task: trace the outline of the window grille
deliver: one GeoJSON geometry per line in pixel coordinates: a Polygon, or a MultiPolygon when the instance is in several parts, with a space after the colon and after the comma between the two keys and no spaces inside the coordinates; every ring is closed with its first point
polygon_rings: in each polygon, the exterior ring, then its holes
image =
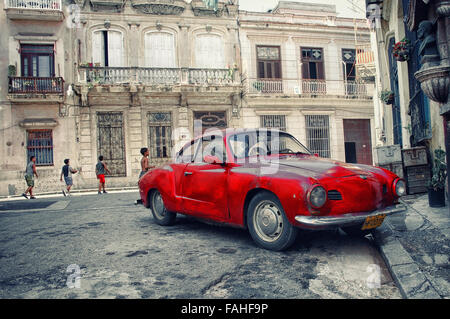
{"type": "Polygon", "coordinates": [[[98,139],[98,146],[97,155],[103,155],[108,168],[111,172],[111,176],[126,176],[126,166],[125,143],[123,124],[123,112],[98,112],[97,115],[98,139]]]}
{"type": "Polygon", "coordinates": [[[31,156],[36,156],[36,166],[49,166],[54,165],[53,156],[53,147],[52,130],[27,130],[27,162],[31,156]]]}
{"type": "Polygon", "coordinates": [[[318,153],[322,157],[329,158],[331,153],[330,150],[329,120],[329,115],[308,115],[305,117],[306,121],[306,128],[308,147],[313,153],[318,153]]]}
{"type": "Polygon", "coordinates": [[[260,116],[260,123],[262,128],[274,128],[279,129],[282,131],[286,131],[286,116],[284,115],[264,115],[260,116]]]}
{"type": "Polygon", "coordinates": [[[172,116],[170,112],[153,112],[149,113],[148,112],[149,140],[150,158],[167,158],[171,156],[172,138],[171,140],[172,131],[172,116]]]}

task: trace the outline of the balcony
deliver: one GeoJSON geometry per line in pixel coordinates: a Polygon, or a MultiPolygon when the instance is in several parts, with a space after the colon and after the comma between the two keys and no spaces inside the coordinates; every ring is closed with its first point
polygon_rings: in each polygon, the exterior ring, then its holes
{"type": "Polygon", "coordinates": [[[315,97],[319,97],[332,96],[348,98],[361,98],[363,99],[372,98],[374,91],[373,85],[351,81],[327,80],[277,79],[246,79],[246,91],[248,94],[257,95],[272,94],[286,96],[315,97]]]}
{"type": "Polygon", "coordinates": [[[357,77],[364,80],[370,80],[374,81],[376,72],[375,59],[374,53],[371,47],[366,45],[361,46],[357,46],[356,51],[356,62],[355,64],[357,77]]]}
{"type": "Polygon", "coordinates": [[[132,0],[131,5],[137,10],[142,13],[148,14],[167,15],[180,15],[184,11],[187,4],[184,0],[132,0]]]}
{"type": "Polygon", "coordinates": [[[64,17],[62,9],[62,4],[61,0],[5,0],[5,9],[7,17],[12,20],[28,20],[51,21],[63,21],[64,17]]]}
{"type": "Polygon", "coordinates": [[[64,80],[60,77],[9,77],[8,94],[8,99],[14,102],[62,102],[64,98],[64,80]]]}
{"type": "Polygon", "coordinates": [[[97,84],[100,85],[104,84],[108,85],[135,84],[153,86],[219,86],[240,85],[240,83],[235,75],[233,70],[225,69],[206,69],[184,68],[158,68],[136,67],[98,67],[80,66],[78,70],[79,76],[78,82],[93,85],[97,84]]]}

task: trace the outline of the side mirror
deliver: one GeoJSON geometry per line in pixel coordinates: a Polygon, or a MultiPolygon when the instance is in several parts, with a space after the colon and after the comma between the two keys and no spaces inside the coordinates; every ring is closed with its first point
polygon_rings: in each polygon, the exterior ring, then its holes
{"type": "Polygon", "coordinates": [[[209,164],[222,164],[222,161],[216,156],[209,155],[205,155],[203,159],[204,161],[205,162],[209,164]]]}

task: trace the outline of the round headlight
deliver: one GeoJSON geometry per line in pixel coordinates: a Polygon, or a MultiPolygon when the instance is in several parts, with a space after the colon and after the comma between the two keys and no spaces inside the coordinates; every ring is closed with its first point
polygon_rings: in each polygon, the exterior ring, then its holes
{"type": "Polygon", "coordinates": [[[394,190],[396,195],[399,197],[406,195],[406,184],[404,180],[400,179],[399,179],[395,182],[394,186],[394,190]]]}
{"type": "Polygon", "coordinates": [[[319,208],[321,207],[325,204],[327,197],[326,190],[321,186],[316,186],[310,191],[309,196],[309,200],[310,204],[315,208],[319,208]]]}

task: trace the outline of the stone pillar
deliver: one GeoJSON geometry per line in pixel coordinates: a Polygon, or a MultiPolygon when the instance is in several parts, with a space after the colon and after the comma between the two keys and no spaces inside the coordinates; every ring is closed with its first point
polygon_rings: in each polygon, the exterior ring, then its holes
{"type": "Polygon", "coordinates": [[[92,149],[93,146],[92,141],[92,135],[91,126],[91,116],[90,111],[92,110],[88,107],[80,107],[80,118],[79,125],[80,129],[79,138],[79,151],[77,160],[80,166],[80,175],[85,183],[87,179],[95,178],[95,162],[93,162],[93,158],[92,149]]]}
{"type": "Polygon", "coordinates": [[[144,52],[140,52],[138,47],[136,49],[136,44],[141,42],[139,38],[140,34],[139,29],[138,31],[139,25],[139,23],[131,22],[129,22],[130,31],[128,41],[128,46],[127,50],[128,52],[127,56],[129,57],[128,65],[127,63],[124,65],[129,66],[137,66],[141,65],[140,61],[139,60],[139,56],[144,56],[144,52]]]}
{"type": "Polygon", "coordinates": [[[147,145],[148,141],[143,141],[142,126],[142,110],[140,106],[134,106],[130,108],[128,114],[128,121],[129,143],[129,152],[131,167],[131,176],[136,178],[136,182],[137,180],[141,169],[140,164],[140,157],[141,159],[140,149],[143,147],[150,147],[147,145]]]}

